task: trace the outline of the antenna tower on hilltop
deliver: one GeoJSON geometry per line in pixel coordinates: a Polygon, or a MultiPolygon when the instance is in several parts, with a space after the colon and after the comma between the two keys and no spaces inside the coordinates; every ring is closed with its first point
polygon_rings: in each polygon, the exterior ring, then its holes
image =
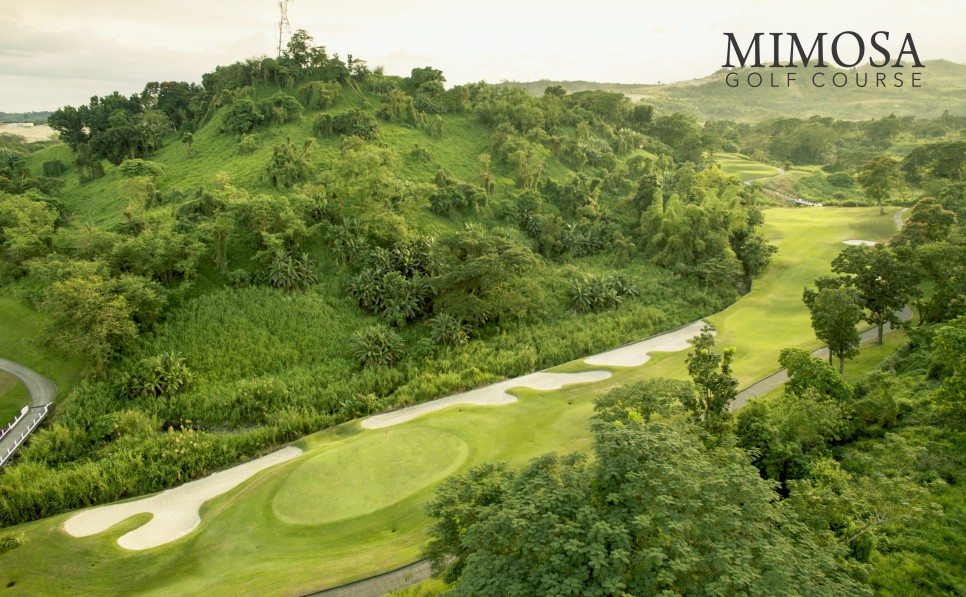
{"type": "Polygon", "coordinates": [[[278,4],[280,11],[279,31],[278,52],[278,57],[281,57],[283,49],[284,40],[287,34],[290,39],[291,35],[291,28],[288,17],[287,11],[289,0],[281,0],[278,4]]]}

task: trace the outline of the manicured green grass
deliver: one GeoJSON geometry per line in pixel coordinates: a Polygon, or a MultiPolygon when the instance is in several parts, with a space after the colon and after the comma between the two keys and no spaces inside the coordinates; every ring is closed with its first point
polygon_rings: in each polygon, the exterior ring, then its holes
{"type": "Polygon", "coordinates": [[[852,239],[887,240],[895,230],[890,210],[880,217],[877,208],[796,208],[768,210],[763,232],[779,248],[764,276],[754,281],[754,290],[731,307],[707,319],[719,331],[717,342],[723,346],[737,346],[735,369],[742,387],[777,369],[777,348],[791,347],[813,349],[822,346],[812,332],[809,314],[801,299],[803,288],[812,285],[815,278],[828,273],[830,261],[846,247],[842,241],[852,239]]]}
{"type": "Polygon", "coordinates": [[[734,175],[743,181],[779,175],[779,171],[777,168],[755,161],[742,154],[720,153],[715,156],[715,160],[724,172],[734,175]]]}
{"type": "Polygon", "coordinates": [[[907,334],[901,330],[893,330],[884,334],[881,346],[874,342],[863,344],[858,355],[851,359],[847,359],[845,363],[844,376],[847,381],[855,382],[866,373],[878,367],[884,360],[890,356],[908,340],[907,334]]]}
{"type": "Polygon", "coordinates": [[[464,441],[451,433],[421,428],[390,429],[380,433],[363,434],[346,440],[321,452],[296,470],[275,497],[273,503],[275,513],[279,519],[292,524],[317,525],[369,514],[388,506],[452,474],[467,458],[469,449],[464,441]]]}
{"type": "MultiPolygon", "coordinates": [[[[864,375],[880,366],[884,360],[890,356],[907,341],[908,337],[904,331],[899,330],[885,332],[882,346],[873,342],[863,344],[858,355],[851,359],[846,359],[844,377],[847,381],[854,383],[864,375]]],[[[784,392],[785,385],[782,385],[762,395],[757,399],[766,399],[779,396],[784,392]]]]}
{"type": "MultiPolygon", "coordinates": [[[[15,298],[7,296],[0,295],[0,356],[29,367],[54,381],[58,388],[58,399],[62,399],[79,382],[84,366],[83,360],[76,358],[68,359],[38,342],[44,317],[15,298]]],[[[26,403],[26,391],[22,405],[26,403]]]]}
{"type": "Polygon", "coordinates": [[[428,597],[442,593],[451,587],[438,578],[431,579],[409,587],[390,593],[388,597],[428,597]]]}
{"type": "Polygon", "coordinates": [[[20,383],[16,377],[3,371],[0,371],[0,429],[15,418],[19,413],[23,406],[27,405],[28,397],[25,387],[20,383]]]}
{"type": "MultiPolygon", "coordinates": [[[[610,388],[642,378],[661,375],[685,378],[684,351],[656,355],[643,367],[616,369],[612,378],[592,384],[573,385],[554,392],[516,390],[520,402],[500,407],[453,407],[389,429],[365,431],[355,421],[300,440],[306,455],[264,472],[251,481],[204,505],[200,529],[180,541],[143,552],[126,552],[113,543],[123,530],[83,539],[70,538],[59,529],[67,514],[20,526],[29,543],[0,556],[0,586],[12,582],[21,594],[116,594],[120,591],[150,595],[191,594],[220,595],[297,595],[384,572],[418,559],[428,521],[423,511],[434,490],[437,469],[462,471],[481,462],[501,460],[519,464],[548,451],[570,452],[589,449],[592,438],[587,424],[595,398],[610,388]],[[425,457],[437,468],[417,475],[411,464],[425,457]],[[468,450],[464,461],[458,452],[468,450]]],[[[721,313],[708,318],[718,329],[720,346],[737,347],[736,372],[744,385],[777,369],[778,351],[787,346],[818,348],[801,297],[801,288],[829,270],[829,263],[849,238],[886,239],[892,231],[892,213],[879,217],[877,209],[769,209],[764,232],[780,247],[773,264],[748,295],[721,313]]],[[[559,370],[597,369],[575,361],[559,370]]]]}

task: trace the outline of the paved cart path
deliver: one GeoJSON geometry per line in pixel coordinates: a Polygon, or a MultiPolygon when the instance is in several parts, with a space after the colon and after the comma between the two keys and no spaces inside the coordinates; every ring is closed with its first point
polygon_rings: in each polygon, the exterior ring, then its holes
{"type": "MultiPolygon", "coordinates": [[[[57,387],[52,381],[29,368],[15,362],[0,358],[0,369],[13,375],[21,381],[27,390],[28,394],[28,409],[24,416],[18,418],[16,425],[5,432],[0,440],[0,465],[6,462],[17,448],[46,415],[57,394],[57,387]]],[[[9,421],[1,421],[0,424],[5,428],[9,421]]]]}

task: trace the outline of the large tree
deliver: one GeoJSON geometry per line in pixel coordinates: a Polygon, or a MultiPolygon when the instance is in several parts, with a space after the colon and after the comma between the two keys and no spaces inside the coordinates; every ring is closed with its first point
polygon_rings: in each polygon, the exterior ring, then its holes
{"type": "Polygon", "coordinates": [[[926,243],[943,241],[948,238],[958,220],[955,212],[945,209],[942,203],[931,197],[925,197],[917,202],[910,211],[903,227],[892,241],[893,245],[901,244],[916,247],[926,243]]]}
{"type": "Polygon", "coordinates": [[[863,164],[856,178],[868,198],[874,200],[880,208],[880,214],[884,214],[883,201],[888,198],[898,179],[898,162],[890,156],[881,156],[863,164]]]}
{"type": "Polygon", "coordinates": [[[539,263],[538,258],[525,246],[511,239],[485,232],[477,228],[468,228],[442,240],[441,273],[432,280],[432,285],[438,296],[434,306],[435,311],[445,311],[472,325],[481,325],[490,320],[523,315],[529,310],[539,291],[527,276],[539,263]]]}
{"type": "Polygon", "coordinates": [[[966,313],[966,246],[945,241],[925,244],[916,248],[915,253],[916,264],[923,279],[932,285],[932,293],[927,297],[915,302],[922,322],[934,323],[944,321],[966,313]]]}
{"type": "Polygon", "coordinates": [[[865,246],[850,246],[843,250],[832,262],[832,270],[841,276],[844,283],[858,292],[861,304],[868,312],[864,320],[876,326],[878,331],[877,342],[882,344],[883,328],[885,323],[901,325],[900,312],[910,300],[919,296],[919,274],[912,259],[902,258],[893,249],[879,245],[873,247],[865,246]]]}
{"type": "Polygon", "coordinates": [[[780,366],[786,369],[789,379],[785,386],[784,394],[801,398],[805,398],[811,393],[823,399],[832,399],[842,402],[850,401],[853,396],[853,387],[839,374],[831,366],[820,359],[813,357],[807,350],[787,348],[781,351],[779,359],[780,366]]]}
{"type": "Polygon", "coordinates": [[[844,360],[857,355],[861,339],[855,327],[863,317],[857,293],[853,288],[842,288],[826,288],[816,291],[807,288],[803,294],[803,300],[810,310],[812,325],[817,337],[828,345],[829,351],[829,365],[835,356],[839,359],[839,373],[844,372],[844,360]]]}
{"type": "Polygon", "coordinates": [[[762,479],[742,451],[732,448],[705,449],[692,428],[678,428],[658,422],[647,424],[637,415],[623,421],[595,422],[595,457],[591,462],[582,455],[539,457],[519,473],[489,464],[444,483],[427,510],[435,520],[427,552],[436,567],[455,582],[454,595],[517,597],[537,595],[610,596],[674,594],[821,595],[861,594],[865,591],[837,565],[835,545],[821,542],[775,501],[774,484],[762,479]]]}
{"type": "Polygon", "coordinates": [[[53,283],[40,304],[40,310],[50,316],[47,332],[48,341],[68,354],[82,356],[89,359],[95,370],[102,371],[116,354],[136,338],[137,328],[132,318],[132,310],[125,296],[117,293],[114,282],[95,276],[90,278],[74,278],[53,283]]]}

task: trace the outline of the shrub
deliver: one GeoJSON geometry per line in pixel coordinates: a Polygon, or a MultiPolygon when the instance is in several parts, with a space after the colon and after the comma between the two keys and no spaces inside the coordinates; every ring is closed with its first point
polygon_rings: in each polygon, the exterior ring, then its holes
{"type": "Polygon", "coordinates": [[[254,153],[257,147],[256,141],[253,135],[244,135],[240,138],[237,149],[239,154],[247,155],[254,153]]]}
{"type": "Polygon", "coordinates": [[[118,169],[123,176],[130,178],[138,177],[142,176],[154,179],[160,176],[164,173],[164,166],[158,163],[141,159],[130,159],[122,162],[118,169]]]}
{"type": "Polygon", "coordinates": [[[401,359],[405,352],[405,344],[402,338],[395,332],[384,325],[375,325],[355,332],[350,341],[350,346],[353,356],[365,367],[379,366],[390,367],[401,359]]]}
{"type": "Polygon", "coordinates": [[[274,124],[280,125],[298,119],[304,109],[295,97],[280,91],[269,97],[259,102],[258,107],[264,119],[274,124]]]}
{"type": "Polygon", "coordinates": [[[591,274],[573,279],[571,287],[571,307],[578,312],[582,312],[600,310],[612,308],[621,304],[625,297],[634,297],[638,295],[637,287],[623,275],[610,275],[601,277],[591,274]]]}
{"type": "Polygon", "coordinates": [[[141,360],[135,367],[134,371],[126,381],[124,393],[130,398],[147,398],[164,396],[169,397],[182,392],[190,386],[193,380],[193,374],[187,366],[184,359],[172,353],[165,353],[160,355],[141,360]]]}
{"type": "Polygon", "coordinates": [[[331,135],[333,131],[333,122],[334,120],[331,114],[320,114],[313,123],[313,136],[320,137],[331,135]]]}
{"type": "MultiPolygon", "coordinates": [[[[331,129],[320,134],[334,134],[348,136],[357,136],[366,140],[371,140],[378,137],[378,128],[375,120],[372,115],[359,109],[354,109],[339,114],[331,118],[331,129]]],[[[323,115],[316,122],[316,128],[325,123],[323,115]]]]}
{"type": "Polygon", "coordinates": [[[251,273],[243,269],[237,269],[230,271],[227,275],[228,283],[235,288],[243,288],[251,285],[252,281],[252,277],[251,273]]]}
{"type": "Polygon", "coordinates": [[[487,195],[484,189],[475,185],[465,183],[448,177],[441,169],[436,175],[437,191],[430,196],[430,206],[433,212],[442,215],[448,215],[455,211],[464,211],[470,209],[475,209],[487,203],[487,195]]]}
{"type": "Polygon", "coordinates": [[[26,539],[23,532],[18,532],[5,535],[0,538],[0,554],[2,554],[12,550],[26,543],[26,539]]]}
{"type": "Polygon", "coordinates": [[[252,380],[242,380],[237,383],[230,407],[232,420],[238,423],[262,423],[267,421],[270,413],[277,411],[286,403],[290,395],[288,388],[285,384],[273,378],[252,380]]]}
{"type": "Polygon", "coordinates": [[[264,121],[264,116],[253,100],[246,98],[241,98],[235,100],[226,113],[221,129],[225,132],[241,135],[249,133],[264,121]]]}
{"type": "Polygon", "coordinates": [[[826,181],[831,185],[835,187],[846,188],[852,188],[854,184],[854,180],[848,173],[842,172],[837,172],[827,176],[826,181]]]}
{"type": "Polygon", "coordinates": [[[271,285],[289,292],[295,290],[303,290],[316,283],[318,279],[313,270],[313,265],[308,254],[304,254],[299,258],[286,251],[277,251],[273,256],[269,265],[268,280],[271,285]]]}
{"type": "Polygon", "coordinates": [[[43,162],[43,175],[47,177],[59,177],[67,171],[67,166],[59,160],[51,160],[43,162]]]}
{"type": "Polygon", "coordinates": [[[438,345],[458,346],[467,344],[469,340],[469,327],[464,323],[455,317],[445,312],[440,312],[428,321],[430,332],[430,338],[432,342],[438,345]]]}
{"type": "Polygon", "coordinates": [[[306,110],[321,110],[331,107],[340,94],[341,88],[338,82],[332,82],[328,83],[317,81],[311,81],[299,89],[299,97],[306,110]]]}
{"type": "Polygon", "coordinates": [[[300,150],[289,141],[284,144],[274,146],[272,155],[265,165],[265,178],[277,188],[284,187],[289,187],[305,179],[309,174],[310,169],[307,159],[313,148],[313,139],[307,139],[300,150]]]}
{"type": "Polygon", "coordinates": [[[394,79],[389,78],[382,76],[372,78],[369,86],[372,92],[378,95],[387,96],[392,90],[400,88],[398,82],[394,79]]]}

